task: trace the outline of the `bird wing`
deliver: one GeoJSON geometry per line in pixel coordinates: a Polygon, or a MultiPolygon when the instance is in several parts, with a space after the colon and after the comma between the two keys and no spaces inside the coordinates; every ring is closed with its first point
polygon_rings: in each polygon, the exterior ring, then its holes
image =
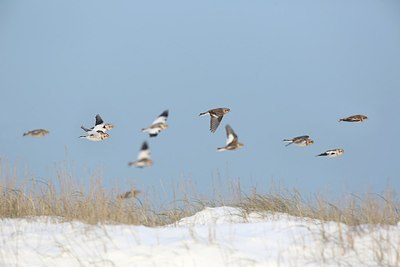
{"type": "Polygon", "coordinates": [[[99,125],[95,125],[97,126],[91,128],[89,132],[93,132],[97,133],[101,132],[105,133],[106,132],[103,126],[105,125],[100,124],[99,125]]]}
{"type": "Polygon", "coordinates": [[[218,127],[223,117],[223,116],[216,117],[212,116],[210,118],[210,131],[214,133],[218,127]]]}
{"type": "Polygon", "coordinates": [[[338,121],[354,122],[360,121],[361,120],[361,116],[363,115],[354,115],[344,118],[343,118],[338,121]]]}
{"type": "Polygon", "coordinates": [[[304,140],[309,139],[309,136],[307,135],[302,135],[304,136],[300,136],[293,138],[293,141],[304,140]]]}
{"type": "Polygon", "coordinates": [[[337,151],[335,150],[329,150],[325,152],[326,154],[330,156],[335,155],[336,155],[337,151]]]}
{"type": "Polygon", "coordinates": [[[86,132],[92,131],[94,128],[95,127],[89,128],[91,129],[84,127],[82,124],[81,129],[82,129],[86,132]]]}
{"type": "Polygon", "coordinates": [[[168,110],[165,110],[164,112],[159,115],[155,121],[153,121],[152,125],[159,123],[166,123],[168,116],[168,110]]]}
{"type": "Polygon", "coordinates": [[[148,146],[147,142],[144,142],[142,145],[141,149],[138,155],[138,160],[146,159],[150,159],[150,150],[148,146]]]}
{"type": "Polygon", "coordinates": [[[96,124],[96,126],[104,123],[104,122],[98,113],[95,118],[96,118],[95,126],[96,124]]]}
{"type": "Polygon", "coordinates": [[[299,144],[307,140],[308,138],[309,140],[309,136],[307,135],[303,135],[305,136],[299,136],[292,139],[292,142],[296,144],[299,144]]]}
{"type": "Polygon", "coordinates": [[[336,155],[336,151],[334,150],[329,150],[325,151],[324,153],[322,153],[319,155],[317,156],[327,156],[329,157],[334,156],[336,155]]]}
{"type": "Polygon", "coordinates": [[[234,131],[230,126],[229,124],[224,128],[226,128],[227,140],[226,144],[228,145],[234,142],[237,142],[238,137],[234,131]]]}

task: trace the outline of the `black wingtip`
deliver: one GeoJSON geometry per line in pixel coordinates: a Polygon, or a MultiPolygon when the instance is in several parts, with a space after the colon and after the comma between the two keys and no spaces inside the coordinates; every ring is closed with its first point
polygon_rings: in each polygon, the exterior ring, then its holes
{"type": "Polygon", "coordinates": [[[236,134],[233,129],[229,124],[226,124],[225,128],[227,136],[230,134],[233,134],[231,135],[236,136],[236,134]]]}
{"type": "Polygon", "coordinates": [[[147,150],[149,147],[147,142],[145,140],[142,145],[141,150],[147,150]]]}
{"type": "Polygon", "coordinates": [[[81,124],[81,129],[85,131],[86,132],[90,131],[91,130],[87,128],[82,125],[81,124]]]}
{"type": "Polygon", "coordinates": [[[166,110],[162,112],[159,116],[160,117],[168,117],[169,113],[169,110],[166,110]]]}
{"type": "Polygon", "coordinates": [[[95,126],[96,125],[98,125],[104,123],[104,122],[99,114],[97,114],[95,118],[96,118],[95,126]]]}
{"type": "Polygon", "coordinates": [[[155,137],[159,134],[149,134],[150,137],[155,137]]]}

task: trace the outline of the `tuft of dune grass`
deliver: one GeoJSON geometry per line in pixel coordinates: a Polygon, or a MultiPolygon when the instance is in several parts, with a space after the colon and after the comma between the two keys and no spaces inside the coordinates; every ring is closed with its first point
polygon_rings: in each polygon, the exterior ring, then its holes
{"type": "Polygon", "coordinates": [[[317,195],[312,200],[305,201],[298,191],[294,191],[294,193],[278,194],[257,194],[255,193],[249,196],[242,197],[242,201],[236,205],[242,208],[248,213],[253,212],[266,213],[284,213],[298,217],[316,219],[323,221],[331,221],[345,224],[351,226],[355,226],[365,224],[370,224],[375,225],[379,224],[390,225],[396,225],[400,220],[400,203],[393,192],[387,192],[383,195],[372,193],[367,193],[362,197],[352,194],[346,196],[336,203],[331,203],[324,195],[317,195]]]}

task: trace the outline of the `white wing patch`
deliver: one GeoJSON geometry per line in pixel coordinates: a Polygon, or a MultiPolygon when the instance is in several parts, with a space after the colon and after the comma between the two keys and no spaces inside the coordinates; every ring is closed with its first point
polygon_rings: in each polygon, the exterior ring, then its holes
{"type": "Polygon", "coordinates": [[[226,145],[228,145],[232,143],[233,141],[237,139],[237,136],[233,130],[228,123],[225,128],[226,129],[227,139],[226,145]]]}
{"type": "Polygon", "coordinates": [[[100,131],[104,132],[104,128],[103,128],[104,126],[104,122],[103,124],[99,124],[92,128],[90,132],[93,133],[98,133],[96,132],[100,131]]]}
{"type": "Polygon", "coordinates": [[[150,150],[148,149],[144,150],[141,150],[138,155],[138,161],[145,159],[150,159],[150,150]]]}
{"type": "Polygon", "coordinates": [[[233,140],[234,142],[235,136],[231,133],[229,134],[228,134],[227,138],[226,145],[230,144],[233,140]]]}
{"type": "Polygon", "coordinates": [[[152,125],[160,123],[166,123],[167,119],[167,117],[161,116],[159,117],[155,120],[153,121],[152,125]]]}
{"type": "Polygon", "coordinates": [[[338,152],[335,150],[330,150],[326,152],[328,155],[328,157],[335,157],[339,156],[338,152]]]}

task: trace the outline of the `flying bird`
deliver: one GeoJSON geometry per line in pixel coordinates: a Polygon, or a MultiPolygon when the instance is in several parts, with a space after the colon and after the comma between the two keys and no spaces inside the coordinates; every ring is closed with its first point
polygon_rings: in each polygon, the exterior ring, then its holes
{"type": "Polygon", "coordinates": [[[42,137],[48,134],[49,132],[48,130],[42,129],[34,129],[36,130],[32,130],[27,132],[23,134],[23,136],[40,137],[42,137]]]}
{"type": "Polygon", "coordinates": [[[113,127],[114,129],[114,125],[109,123],[104,123],[103,119],[101,118],[99,114],[97,114],[95,118],[95,126],[91,128],[87,128],[82,125],[81,128],[85,131],[89,133],[95,133],[99,131],[101,131],[104,133],[107,131],[112,129],[113,127]]]}
{"type": "Polygon", "coordinates": [[[138,155],[138,157],[136,161],[130,162],[128,164],[129,166],[133,166],[140,167],[140,168],[147,167],[153,165],[153,161],[150,158],[150,150],[148,145],[146,141],[144,142],[143,143],[141,149],[138,155]]]}
{"type": "Polygon", "coordinates": [[[243,144],[238,142],[238,137],[234,131],[230,126],[229,124],[225,126],[227,138],[226,146],[218,148],[217,147],[217,151],[222,152],[222,151],[231,150],[235,150],[243,147],[245,145],[243,144]]]}
{"type": "Polygon", "coordinates": [[[335,157],[342,155],[344,152],[344,150],[343,149],[331,149],[333,150],[328,150],[325,152],[318,155],[317,156],[335,157]]]}
{"type": "Polygon", "coordinates": [[[91,141],[102,141],[108,138],[109,138],[109,134],[104,132],[100,130],[99,130],[96,132],[90,131],[86,134],[88,135],[80,136],[80,138],[82,138],[87,139],[91,141]]]}
{"type": "Polygon", "coordinates": [[[164,112],[160,114],[157,118],[149,127],[145,128],[142,129],[142,132],[148,132],[150,137],[155,137],[163,130],[167,128],[168,128],[167,120],[169,112],[167,111],[169,110],[165,110],[164,112]]]}
{"type": "Polygon", "coordinates": [[[282,141],[287,142],[289,143],[287,144],[285,145],[288,146],[292,144],[294,144],[298,146],[302,146],[302,147],[311,145],[315,142],[314,141],[310,139],[308,135],[303,135],[305,136],[301,136],[295,137],[291,139],[285,139],[282,141]]]}
{"type": "Polygon", "coordinates": [[[358,123],[363,122],[363,121],[368,119],[368,117],[364,115],[360,115],[360,114],[358,115],[354,115],[344,118],[340,119],[339,122],[343,121],[348,122],[354,122],[358,123]]]}
{"type": "Polygon", "coordinates": [[[133,188],[131,190],[124,193],[118,195],[117,198],[117,199],[121,199],[122,201],[122,199],[137,198],[141,193],[142,192],[133,188]]]}
{"type": "Polygon", "coordinates": [[[205,112],[200,113],[199,116],[210,115],[210,130],[213,134],[216,131],[221,121],[222,121],[223,117],[226,113],[230,112],[230,109],[228,108],[214,108],[216,109],[212,109],[205,112]]]}

